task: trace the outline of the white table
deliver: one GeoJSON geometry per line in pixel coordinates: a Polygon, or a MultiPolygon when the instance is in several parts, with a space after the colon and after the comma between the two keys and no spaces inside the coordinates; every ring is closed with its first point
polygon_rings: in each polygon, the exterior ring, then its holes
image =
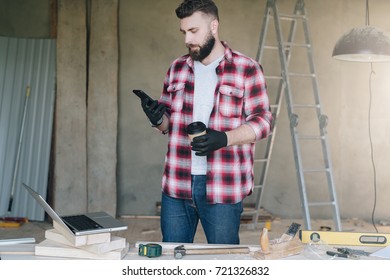
{"type": "MultiPolygon", "coordinates": [[[[56,258],[52,257],[36,256],[34,252],[35,244],[16,244],[12,245],[0,245],[0,256],[2,260],[42,260],[65,259],[69,258],[56,258]]],[[[186,255],[181,259],[186,260],[255,260],[252,253],[257,250],[260,250],[259,246],[248,246],[250,250],[251,254],[231,254],[209,255],[186,255]]],[[[332,259],[343,260],[347,260],[344,258],[333,258],[327,255],[324,248],[319,248],[315,246],[311,246],[306,244],[303,252],[299,254],[282,258],[288,260],[328,260],[332,259]]],[[[156,258],[150,258],[150,260],[154,259],[165,260],[176,260],[173,255],[173,248],[181,244],[154,242],[163,245],[163,252],[161,256],[156,258]]],[[[139,241],[135,244],[130,244],[130,250],[124,258],[124,260],[148,260],[149,258],[138,255],[138,247],[139,241]]],[[[348,246],[348,248],[367,251],[365,252],[375,252],[383,247],[370,247],[348,246]]],[[[360,256],[360,260],[381,259],[376,257],[368,256],[360,256]]],[[[193,244],[191,245],[205,247],[214,245],[202,244],[193,244]]],[[[336,246],[340,248],[345,246],[336,246]]],[[[243,247],[247,245],[239,245],[243,247]]]]}

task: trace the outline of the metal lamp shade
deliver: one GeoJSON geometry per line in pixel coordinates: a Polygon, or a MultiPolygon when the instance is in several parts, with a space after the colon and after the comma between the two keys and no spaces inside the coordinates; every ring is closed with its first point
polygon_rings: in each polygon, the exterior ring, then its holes
{"type": "Polygon", "coordinates": [[[385,62],[390,61],[390,38],[382,31],[376,27],[368,26],[354,28],[345,34],[337,41],[337,42],[333,50],[332,56],[336,59],[347,61],[360,62],[385,62]]]}

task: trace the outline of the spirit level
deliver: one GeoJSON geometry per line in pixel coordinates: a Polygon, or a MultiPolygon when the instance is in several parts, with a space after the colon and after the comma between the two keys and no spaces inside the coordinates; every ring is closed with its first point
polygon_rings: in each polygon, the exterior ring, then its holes
{"type": "Polygon", "coordinates": [[[299,233],[299,237],[302,243],[317,243],[321,241],[327,244],[334,245],[345,245],[368,246],[390,246],[390,234],[376,233],[366,233],[344,232],[320,231],[311,231],[301,230],[299,233]]]}

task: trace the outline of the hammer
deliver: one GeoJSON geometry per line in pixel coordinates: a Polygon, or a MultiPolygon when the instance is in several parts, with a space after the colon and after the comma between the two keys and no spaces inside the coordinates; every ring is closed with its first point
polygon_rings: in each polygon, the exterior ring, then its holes
{"type": "Polygon", "coordinates": [[[202,255],[223,254],[246,254],[250,253],[250,251],[249,247],[220,247],[198,248],[192,248],[186,249],[183,244],[174,248],[174,256],[176,259],[180,259],[185,255],[202,255]]]}

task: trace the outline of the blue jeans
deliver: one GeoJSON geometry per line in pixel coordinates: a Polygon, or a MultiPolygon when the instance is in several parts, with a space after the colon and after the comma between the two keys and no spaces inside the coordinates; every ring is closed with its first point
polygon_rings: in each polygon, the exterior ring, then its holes
{"type": "Polygon", "coordinates": [[[162,194],[161,215],[161,226],[163,242],[188,243],[192,243],[196,232],[199,219],[201,223],[207,239],[207,242],[211,244],[239,244],[239,235],[240,219],[243,209],[242,202],[235,204],[210,204],[206,203],[206,175],[197,175],[192,177],[192,199],[178,199],[162,194]]]}

